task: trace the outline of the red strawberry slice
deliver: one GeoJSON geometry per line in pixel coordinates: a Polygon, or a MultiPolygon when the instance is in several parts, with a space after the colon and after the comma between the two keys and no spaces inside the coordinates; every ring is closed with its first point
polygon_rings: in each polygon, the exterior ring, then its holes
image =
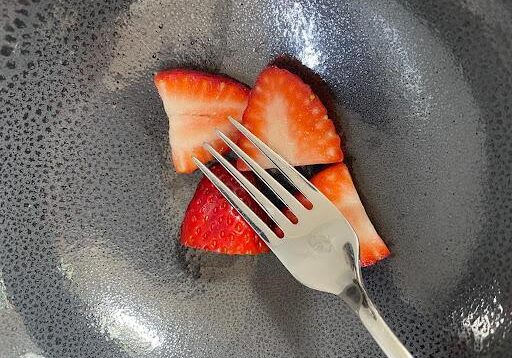
{"type": "MultiPolygon", "coordinates": [[[[269,252],[268,247],[258,236],[240,215],[214,186],[208,178],[204,177],[200,182],[185,214],[181,229],[181,243],[185,246],[193,248],[227,254],[257,254],[269,252]]],[[[245,202],[255,213],[268,222],[268,218],[263,211],[250,196],[238,183],[220,164],[210,167],[211,171],[245,202]]],[[[255,177],[252,172],[243,173],[251,182],[255,183],[255,177]]]]}
{"type": "Polygon", "coordinates": [[[212,160],[212,156],[202,147],[203,142],[208,142],[221,153],[227,152],[228,148],[218,137],[215,133],[216,128],[221,130],[233,140],[238,140],[238,133],[229,121],[228,115],[240,121],[248,100],[249,88],[231,79],[223,76],[181,69],[157,72],[154,81],[164,105],[165,110],[169,120],[169,137],[174,165],[178,173],[190,173],[198,168],[190,158],[194,156],[204,163],[212,160]]]}
{"type": "MultiPolygon", "coordinates": [[[[341,162],[343,158],[343,154],[340,148],[341,141],[332,122],[328,117],[326,109],[322,103],[309,87],[297,76],[286,70],[271,66],[261,72],[249,97],[249,103],[243,115],[243,124],[251,131],[290,163],[295,166],[341,162]]],[[[239,142],[240,147],[267,169],[273,167],[245,137],[241,136],[239,142]]],[[[241,169],[246,169],[244,163],[239,160],[236,165],[241,169]]]]}
{"type": "Polygon", "coordinates": [[[362,266],[368,266],[374,264],[390,255],[390,252],[386,245],[376,231],[373,225],[368,217],[357,192],[346,164],[340,163],[329,167],[318,173],[311,180],[312,184],[322,192],[328,199],[332,201],[352,226],[360,241],[360,262],[362,266]]]}

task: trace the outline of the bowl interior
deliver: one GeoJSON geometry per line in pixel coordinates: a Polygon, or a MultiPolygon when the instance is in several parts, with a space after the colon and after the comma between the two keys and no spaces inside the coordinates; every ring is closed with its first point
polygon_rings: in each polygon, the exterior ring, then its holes
{"type": "Polygon", "coordinates": [[[153,72],[170,67],[188,67],[224,73],[251,85],[261,68],[282,55],[300,62],[321,78],[329,91],[353,176],[370,217],[393,252],[393,257],[363,272],[369,291],[386,319],[415,356],[502,356],[512,348],[510,339],[511,251],[512,194],[510,188],[512,128],[511,71],[512,67],[510,6],[500,2],[336,1],[142,1],[101,3],[26,1],[3,4],[0,89],[1,220],[0,356],[9,358],[31,353],[45,357],[298,356],[381,356],[380,350],[347,307],[338,298],[309,290],[296,283],[273,256],[230,257],[185,250],[177,244],[181,219],[200,175],[176,175],[170,163],[166,116],[152,82],[153,72]]]}

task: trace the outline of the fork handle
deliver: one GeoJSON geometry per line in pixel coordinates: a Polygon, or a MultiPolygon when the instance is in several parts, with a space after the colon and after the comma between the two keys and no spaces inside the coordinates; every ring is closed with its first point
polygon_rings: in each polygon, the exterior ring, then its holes
{"type": "Polygon", "coordinates": [[[363,324],[387,357],[394,358],[412,358],[412,356],[385,322],[374,305],[369,298],[363,286],[359,282],[354,282],[343,291],[340,295],[351,307],[359,316],[363,324]]]}

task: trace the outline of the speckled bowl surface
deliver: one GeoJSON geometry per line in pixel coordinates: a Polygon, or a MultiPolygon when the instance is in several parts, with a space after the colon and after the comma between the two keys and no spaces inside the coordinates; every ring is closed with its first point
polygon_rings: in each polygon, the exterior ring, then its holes
{"type": "Polygon", "coordinates": [[[382,357],[381,352],[349,309],[336,297],[309,290],[294,281],[272,254],[256,257],[231,257],[187,251],[177,244],[179,224],[200,175],[176,175],[170,163],[166,116],[152,82],[154,71],[180,65],[225,73],[251,85],[259,70],[281,53],[296,58],[324,79],[333,94],[350,166],[367,209],[394,256],[363,272],[369,292],[393,329],[416,357],[512,357],[512,2],[495,0],[435,1],[350,1],[150,0],[124,1],[2,0],[0,10],[0,358],[125,357],[382,357]]]}

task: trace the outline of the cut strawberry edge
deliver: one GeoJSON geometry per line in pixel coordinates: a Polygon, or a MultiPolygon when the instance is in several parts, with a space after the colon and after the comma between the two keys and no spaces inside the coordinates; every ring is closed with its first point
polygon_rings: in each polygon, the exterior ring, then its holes
{"type": "MultiPolygon", "coordinates": [[[[334,164],[319,172],[311,178],[311,183],[325,195],[328,199],[334,203],[350,224],[358,237],[360,246],[360,265],[363,267],[368,267],[386,258],[391,254],[388,248],[373,226],[363,207],[348,170],[345,164],[334,164]]],[[[300,193],[294,194],[300,202],[307,208],[311,208],[312,204],[300,193]]],[[[285,209],[284,214],[293,222],[297,220],[295,216],[289,209],[285,209]]],[[[283,233],[278,226],[274,230],[277,236],[283,237],[283,233]]]]}
{"type": "Polygon", "coordinates": [[[360,243],[360,263],[362,267],[366,267],[371,266],[388,257],[392,254],[391,253],[387,246],[384,244],[382,239],[378,234],[372,241],[374,243],[360,243]]]}
{"type": "Polygon", "coordinates": [[[354,230],[358,237],[360,245],[360,261],[362,266],[369,266],[389,256],[390,252],[388,248],[376,230],[373,224],[369,218],[357,192],[348,168],[344,163],[338,163],[330,166],[313,176],[311,180],[312,184],[320,190],[340,211],[347,220],[354,230]]]}
{"type": "MultiPolygon", "coordinates": [[[[293,166],[339,163],[343,161],[343,153],[341,147],[341,138],[337,133],[333,122],[328,116],[326,108],[308,85],[298,76],[284,69],[274,66],[268,66],[259,74],[254,87],[250,93],[247,107],[243,115],[242,124],[266,144],[283,157],[293,166]]],[[[241,135],[238,143],[241,148],[264,168],[268,169],[274,167],[247,138],[241,135]]],[[[244,171],[249,169],[240,158],[236,164],[238,169],[244,171]]]]}
{"type": "Polygon", "coordinates": [[[154,74],[153,78],[154,82],[157,87],[160,81],[168,81],[180,76],[193,76],[198,78],[202,78],[208,80],[213,80],[226,83],[231,84],[238,86],[249,94],[250,90],[248,86],[241,82],[225,74],[219,73],[213,73],[196,70],[192,69],[180,68],[174,68],[172,69],[160,70],[154,74]]]}
{"type": "Polygon", "coordinates": [[[172,69],[158,72],[154,77],[154,82],[163,103],[165,111],[169,120],[169,138],[174,166],[178,173],[190,173],[196,170],[197,166],[191,158],[195,157],[204,164],[212,160],[213,156],[203,148],[203,143],[208,142],[221,154],[227,153],[229,149],[215,133],[215,129],[219,129],[234,141],[238,141],[239,133],[229,121],[228,116],[240,122],[247,103],[250,88],[228,76],[185,69],[172,69]]]}

